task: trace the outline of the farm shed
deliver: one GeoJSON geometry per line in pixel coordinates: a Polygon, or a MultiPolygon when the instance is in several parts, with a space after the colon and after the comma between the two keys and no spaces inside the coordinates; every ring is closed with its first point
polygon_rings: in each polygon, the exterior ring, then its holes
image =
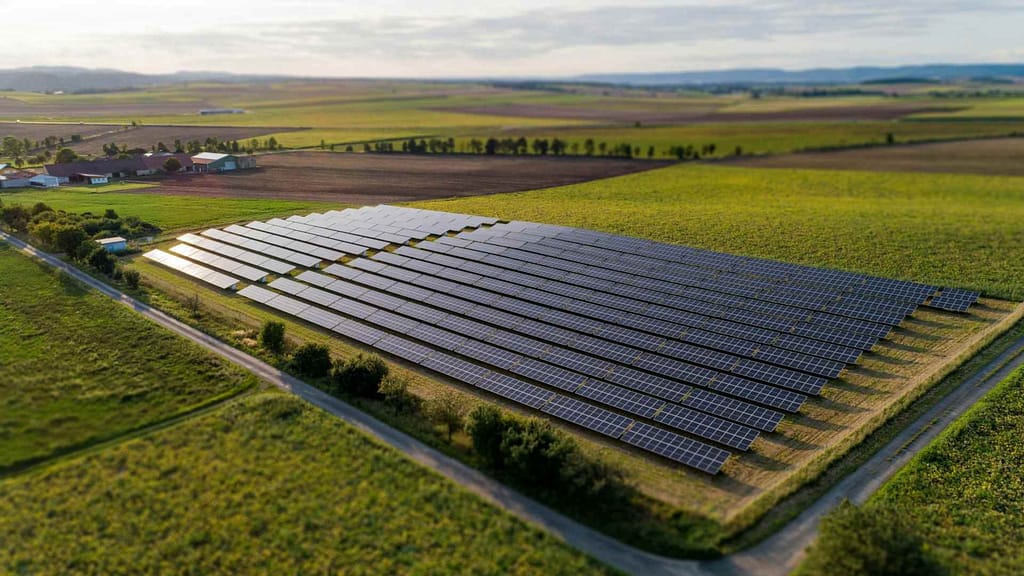
{"type": "Polygon", "coordinates": [[[196,172],[210,173],[232,171],[239,169],[248,169],[256,167],[256,161],[254,156],[238,156],[227,154],[205,152],[196,155],[192,157],[196,172]]]}
{"type": "Polygon", "coordinates": [[[55,188],[59,186],[61,182],[57,176],[40,174],[31,178],[29,182],[31,187],[48,188],[55,188]]]}
{"type": "Polygon", "coordinates": [[[71,181],[78,182],[84,182],[92,185],[101,184],[105,184],[109,182],[108,176],[100,174],[78,173],[71,178],[71,181]]]}
{"type": "Polygon", "coordinates": [[[92,174],[101,175],[110,178],[119,178],[136,176],[139,170],[146,167],[139,158],[125,158],[123,159],[109,159],[75,162],[60,164],[49,164],[44,167],[48,175],[71,179],[80,174],[92,174]]]}
{"type": "Polygon", "coordinates": [[[0,174],[0,189],[22,188],[30,186],[30,179],[37,175],[33,172],[23,171],[18,171],[16,172],[7,172],[3,174],[0,174]]]}
{"type": "Polygon", "coordinates": [[[95,241],[108,252],[114,253],[121,252],[127,249],[127,240],[122,237],[116,236],[114,237],[106,238],[95,241]]]}
{"type": "Polygon", "coordinates": [[[150,153],[145,155],[140,159],[144,167],[136,173],[140,176],[156,174],[166,172],[164,165],[168,159],[173,158],[177,159],[181,167],[177,172],[194,172],[194,165],[192,159],[187,153],[150,153]]]}

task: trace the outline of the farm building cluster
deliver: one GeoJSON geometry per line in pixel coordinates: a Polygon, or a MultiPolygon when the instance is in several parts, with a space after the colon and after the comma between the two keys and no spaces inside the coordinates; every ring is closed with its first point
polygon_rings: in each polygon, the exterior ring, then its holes
{"type": "Polygon", "coordinates": [[[153,153],[127,158],[110,158],[45,165],[43,173],[14,169],[5,164],[0,164],[0,188],[21,188],[28,187],[51,188],[66,184],[104,184],[113,179],[153,176],[171,173],[196,173],[201,174],[226,172],[256,168],[255,156],[204,152],[193,155],[182,153],[153,153]]]}

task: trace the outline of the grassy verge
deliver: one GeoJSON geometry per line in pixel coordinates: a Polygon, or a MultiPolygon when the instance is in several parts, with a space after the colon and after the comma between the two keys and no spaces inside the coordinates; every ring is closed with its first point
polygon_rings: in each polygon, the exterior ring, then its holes
{"type": "Polygon", "coordinates": [[[5,408],[0,414],[0,471],[10,471],[57,454],[65,453],[200,408],[253,386],[253,378],[119,305],[15,251],[7,243],[0,243],[0,364],[3,368],[0,389],[5,408]]]}
{"type": "Polygon", "coordinates": [[[7,543],[0,550],[0,570],[16,573],[301,573],[402,574],[406,573],[551,574],[603,573],[602,567],[549,536],[496,509],[443,478],[424,471],[394,451],[368,439],[353,428],[291,396],[270,392],[256,395],[205,416],[56,466],[0,482],[0,538],[7,543]]]}
{"type": "Polygon", "coordinates": [[[58,210],[78,213],[89,212],[102,214],[106,209],[113,209],[119,214],[136,216],[161,228],[166,232],[178,230],[198,228],[244,220],[265,219],[276,216],[335,209],[340,206],[335,202],[295,201],[264,199],[202,198],[151,193],[133,193],[133,191],[152,186],[127,184],[98,187],[66,188],[43,190],[29,190],[0,194],[0,201],[8,205],[20,204],[30,207],[40,201],[58,210]]]}

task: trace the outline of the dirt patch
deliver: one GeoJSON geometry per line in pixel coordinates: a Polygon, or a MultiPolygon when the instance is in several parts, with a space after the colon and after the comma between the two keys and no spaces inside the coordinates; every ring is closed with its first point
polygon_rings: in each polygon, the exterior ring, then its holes
{"type": "Polygon", "coordinates": [[[179,140],[183,143],[193,140],[205,141],[207,137],[214,137],[221,141],[244,141],[258,136],[298,130],[294,128],[268,127],[183,126],[150,126],[134,127],[108,134],[102,134],[70,147],[80,155],[102,155],[102,145],[114,143],[119,146],[125,145],[129,148],[142,148],[149,149],[161,141],[171,149],[175,140],[179,140]]]}
{"type": "Polygon", "coordinates": [[[70,118],[99,118],[157,116],[163,116],[177,114],[196,114],[202,108],[218,107],[205,101],[183,102],[109,103],[78,103],[73,100],[65,101],[59,96],[54,96],[52,100],[42,103],[31,103],[10,97],[0,96],[0,118],[70,118]]]}
{"type": "Polygon", "coordinates": [[[810,121],[821,122],[867,120],[881,121],[894,120],[913,114],[954,111],[959,108],[928,106],[907,103],[864,106],[837,106],[761,112],[733,112],[719,111],[711,107],[680,106],[678,110],[624,109],[606,109],[552,105],[537,105],[515,104],[475,107],[445,108],[446,111],[474,114],[534,118],[571,119],[630,124],[638,122],[645,124],[693,124],[810,121]]]}
{"type": "Polygon", "coordinates": [[[528,157],[382,155],[305,152],[259,156],[259,169],[228,174],[182,176],[164,180],[159,187],[137,191],[141,193],[176,194],[209,197],[257,198],[330,201],[362,205],[522,191],[564,185],[632,173],[667,166],[671,162],[617,159],[528,157]]]}
{"type": "Polygon", "coordinates": [[[775,156],[743,158],[727,161],[736,165],[760,168],[790,168],[896,172],[965,173],[991,175],[1024,176],[1024,138],[999,138],[995,139],[878,147],[838,151],[801,153],[775,156]]]}
{"type": "Polygon", "coordinates": [[[122,132],[126,126],[118,125],[86,124],[68,123],[28,123],[0,122],[0,138],[11,136],[21,139],[28,138],[34,145],[36,141],[41,141],[47,137],[52,136],[70,141],[72,135],[81,135],[84,139],[104,134],[122,132]]]}

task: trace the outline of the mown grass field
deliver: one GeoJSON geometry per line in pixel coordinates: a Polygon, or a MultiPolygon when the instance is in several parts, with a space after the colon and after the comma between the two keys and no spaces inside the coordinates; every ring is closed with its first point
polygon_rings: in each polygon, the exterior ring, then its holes
{"type": "Polygon", "coordinates": [[[416,203],[417,207],[576,226],[735,253],[924,282],[983,290],[987,295],[1016,300],[1024,299],[1024,235],[1020,233],[1024,214],[1024,178],[968,175],[875,173],[741,168],[690,164],[572,186],[537,191],[416,203]]]}
{"type": "Polygon", "coordinates": [[[201,198],[187,196],[140,194],[130,192],[151,185],[113,184],[104,186],[88,187],[64,187],[57,189],[32,189],[0,194],[0,201],[8,205],[21,204],[29,207],[38,202],[46,203],[55,209],[79,213],[86,212],[101,213],[110,207],[123,216],[136,216],[161,228],[165,233],[185,229],[198,228],[235,221],[259,219],[338,208],[339,203],[329,202],[281,200],[267,199],[201,198]]]}
{"type": "Polygon", "coordinates": [[[600,574],[608,571],[548,535],[487,504],[448,481],[426,471],[327,414],[283,393],[265,392],[183,424],[42,470],[0,482],[0,572],[31,574],[84,573],[447,574],[600,574]]]}
{"type": "Polygon", "coordinates": [[[901,516],[908,518],[923,537],[930,551],[955,574],[1015,575],[1024,572],[1024,549],[1019,545],[1024,539],[1024,477],[1020,474],[1024,457],[1024,369],[1019,369],[948,429],[932,444],[918,455],[874,496],[866,506],[894,507],[901,516]]]}
{"type": "Polygon", "coordinates": [[[0,412],[0,472],[71,449],[94,443],[195,409],[215,400],[236,394],[254,384],[249,376],[96,293],[89,292],[0,242],[0,395],[4,408],[0,412]]]}

